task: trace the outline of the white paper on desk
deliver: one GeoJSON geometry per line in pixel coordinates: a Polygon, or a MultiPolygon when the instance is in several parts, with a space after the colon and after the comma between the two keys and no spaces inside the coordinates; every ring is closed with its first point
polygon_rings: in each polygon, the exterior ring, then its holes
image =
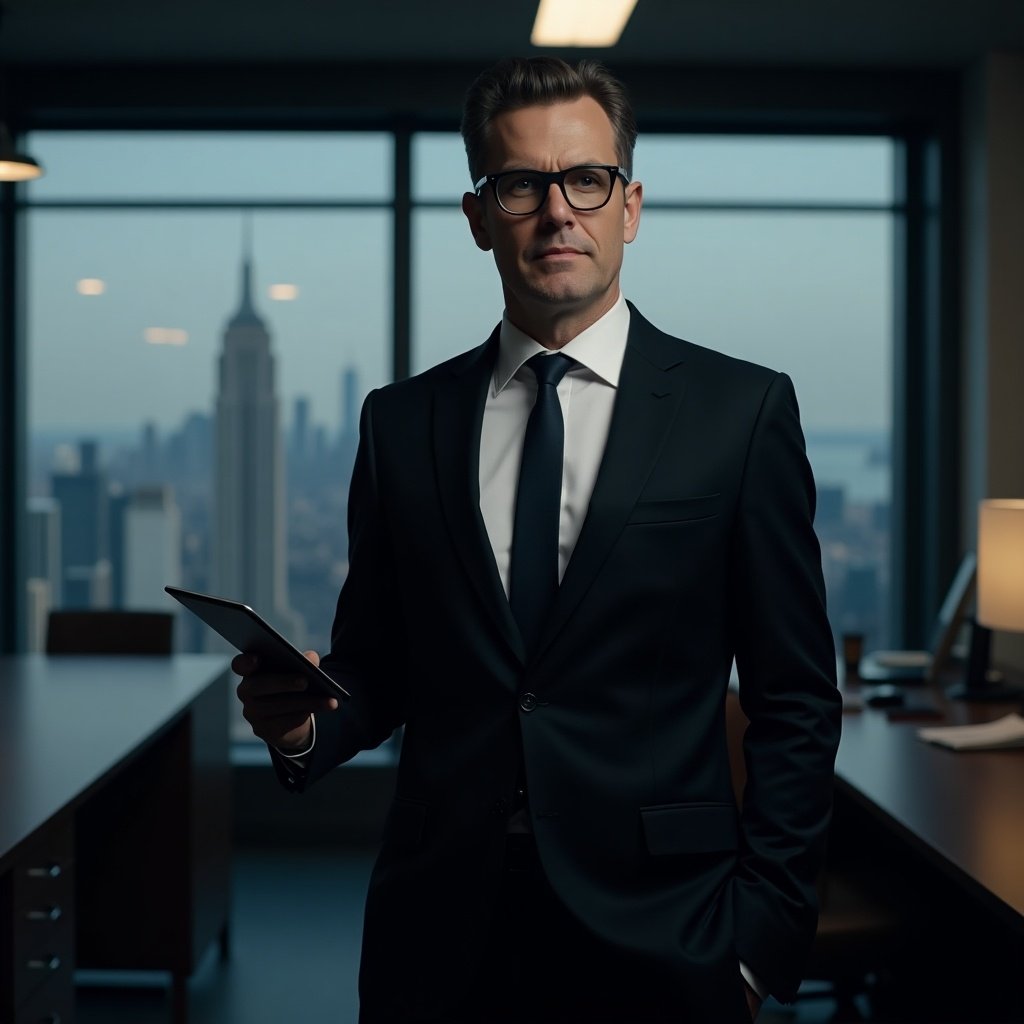
{"type": "Polygon", "coordinates": [[[1015,713],[988,723],[972,725],[945,727],[927,727],[918,730],[918,736],[923,740],[956,749],[994,749],[1024,746],[1024,717],[1015,713]]]}

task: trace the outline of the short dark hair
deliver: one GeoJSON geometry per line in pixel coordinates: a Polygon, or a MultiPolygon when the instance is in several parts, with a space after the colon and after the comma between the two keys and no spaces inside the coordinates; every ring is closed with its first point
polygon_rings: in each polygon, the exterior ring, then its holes
{"type": "Polygon", "coordinates": [[[638,132],[634,115],[624,85],[601,64],[592,60],[582,60],[573,66],[556,57],[506,58],[479,75],[467,92],[464,104],[461,130],[467,153],[471,178],[474,182],[485,173],[484,162],[490,126],[494,118],[502,113],[530,106],[568,102],[588,96],[598,102],[609,118],[613,129],[619,163],[631,178],[633,152],[638,132]]]}

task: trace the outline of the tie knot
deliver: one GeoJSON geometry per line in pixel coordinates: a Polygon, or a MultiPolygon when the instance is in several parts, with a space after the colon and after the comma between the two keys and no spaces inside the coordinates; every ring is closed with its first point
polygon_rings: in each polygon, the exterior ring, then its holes
{"type": "Polygon", "coordinates": [[[539,353],[525,362],[536,375],[539,386],[547,384],[557,385],[564,375],[575,362],[571,357],[558,353],[551,355],[539,353]]]}

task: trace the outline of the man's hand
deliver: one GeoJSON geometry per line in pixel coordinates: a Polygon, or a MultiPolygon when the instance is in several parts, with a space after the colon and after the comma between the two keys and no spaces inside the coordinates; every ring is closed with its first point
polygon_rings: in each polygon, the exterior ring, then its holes
{"type": "Polygon", "coordinates": [[[762,1003],[761,999],[750,985],[743,979],[744,988],[748,1007],[751,1018],[751,1022],[755,1020],[760,1010],[762,1003]]]}
{"type": "MultiPolygon", "coordinates": [[[[241,653],[232,660],[232,670],[243,677],[235,692],[243,705],[243,716],[249,723],[255,735],[269,744],[283,750],[303,751],[309,745],[312,727],[311,713],[334,711],[338,706],[337,699],[314,693],[308,693],[308,682],[300,677],[260,672],[257,656],[241,653]]],[[[319,655],[314,651],[305,651],[305,657],[315,665],[319,666],[319,655]]]]}

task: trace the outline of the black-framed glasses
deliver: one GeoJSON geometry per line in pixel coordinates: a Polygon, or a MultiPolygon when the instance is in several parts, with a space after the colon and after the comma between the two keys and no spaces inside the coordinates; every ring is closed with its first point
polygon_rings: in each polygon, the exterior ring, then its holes
{"type": "Polygon", "coordinates": [[[629,178],[624,168],[612,165],[582,165],[555,172],[546,172],[530,169],[516,169],[483,176],[473,186],[478,196],[487,184],[491,185],[498,203],[505,212],[515,215],[528,215],[536,212],[545,204],[551,184],[557,184],[569,205],[578,211],[594,211],[606,205],[611,198],[616,180],[621,177],[624,183],[629,184],[629,178]]]}

